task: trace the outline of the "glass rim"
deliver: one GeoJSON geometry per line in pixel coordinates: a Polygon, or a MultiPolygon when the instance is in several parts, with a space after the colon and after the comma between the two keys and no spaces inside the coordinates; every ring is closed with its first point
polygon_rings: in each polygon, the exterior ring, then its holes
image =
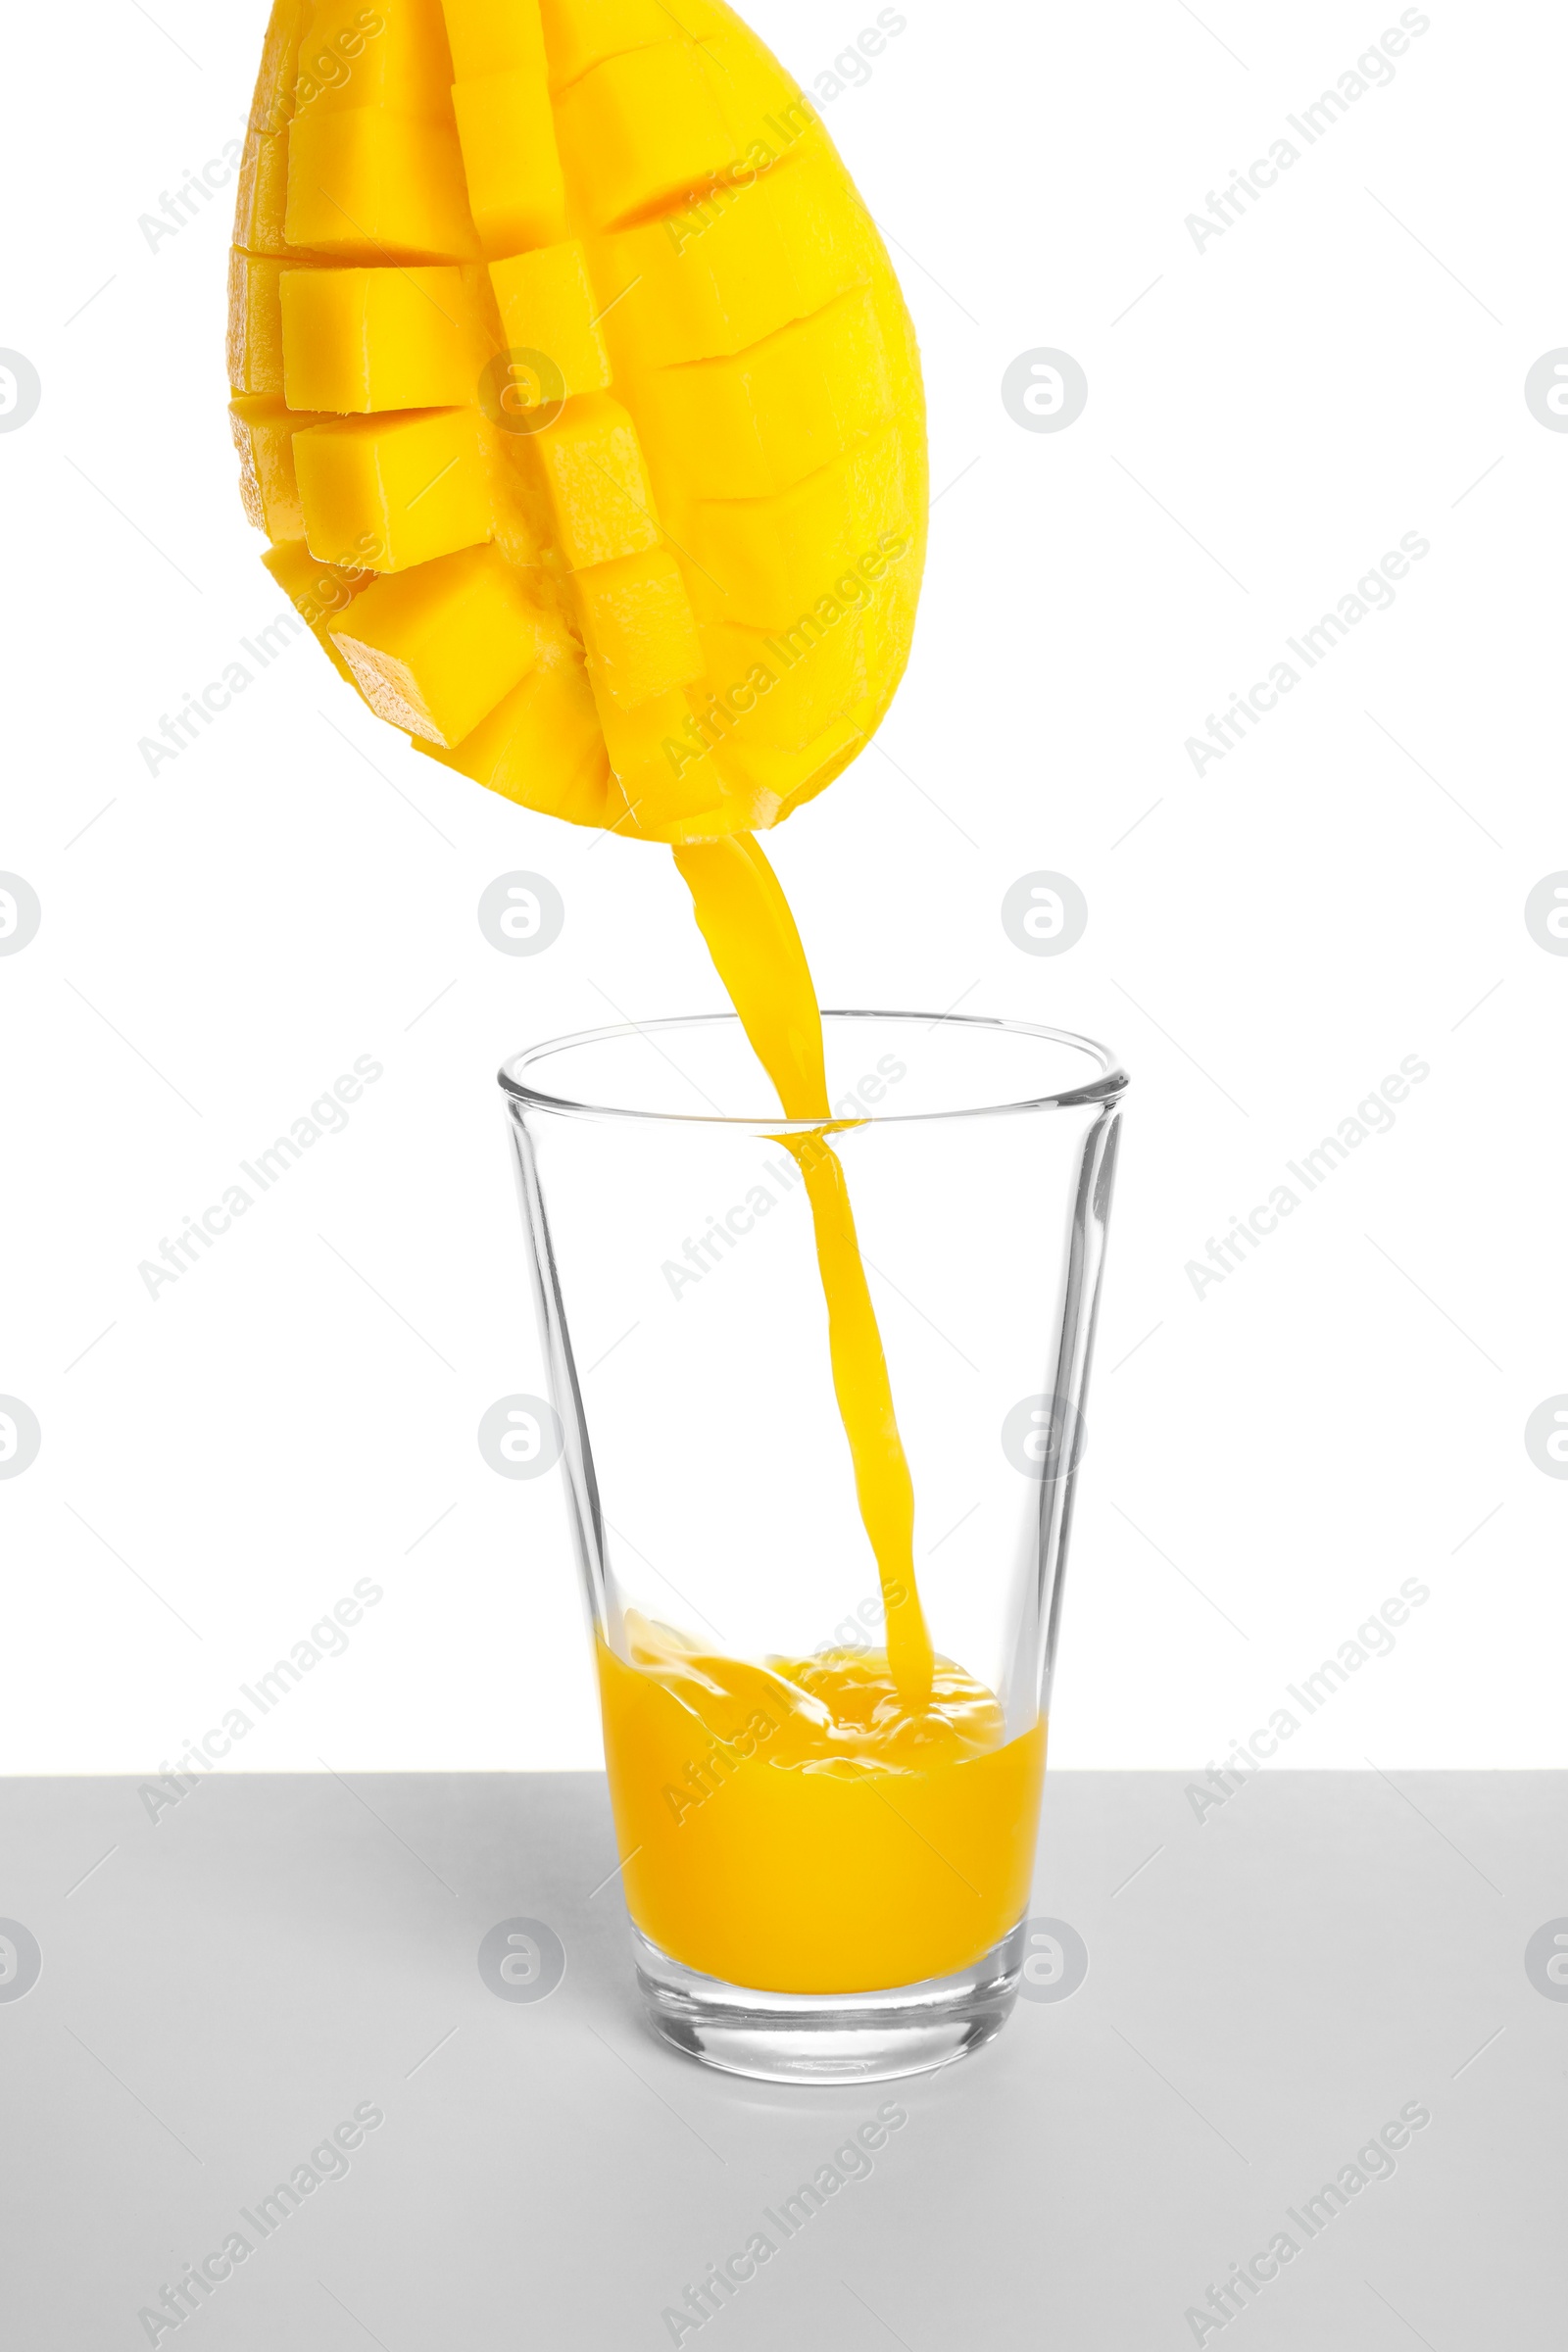
{"type": "Polygon", "coordinates": [[[1065,1046],[1083,1053],[1099,1065],[1100,1075],[1072,1087],[975,1105],[926,1111],[868,1111],[854,1119],[799,1119],[735,1116],[718,1112],[646,1110],[560,1096],[524,1082],[520,1072],[552,1054],[631,1038],[740,1022],[734,1010],[668,1016],[643,1022],[624,1021],[542,1041],[508,1057],[497,1073],[498,1084],[513,1102],[565,1115],[597,1119],[704,1125],[768,1136],[852,1126],[928,1123],[1102,1104],[1118,1101],[1131,1079],[1110,1049],[1080,1033],[1001,1016],[839,1007],[821,1009],[822,1022],[861,1021],[922,1024],[930,1031],[946,1026],[1004,1033],[1065,1046]]]}

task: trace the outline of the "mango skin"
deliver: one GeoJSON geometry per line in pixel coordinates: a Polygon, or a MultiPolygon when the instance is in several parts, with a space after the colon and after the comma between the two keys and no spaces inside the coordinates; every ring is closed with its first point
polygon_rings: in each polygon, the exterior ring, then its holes
{"type": "MultiPolygon", "coordinates": [[[[236,212],[229,343],[247,513],[271,540],[279,581],[349,565],[413,581],[432,566],[422,625],[397,650],[399,692],[374,687],[381,711],[424,712],[422,749],[525,806],[654,841],[708,841],[777,823],[842,773],[885,715],[910,651],[927,530],[925,410],[914,335],[885,248],[813,110],[762,44],[721,0],[276,0],[264,46],[236,212]],[[544,677],[518,683],[492,642],[465,676],[460,553],[488,546],[514,573],[518,629],[553,649],[544,677]],[[427,713],[471,711],[486,705],[458,743],[427,713]]],[[[376,685],[365,660],[344,674],[376,685]]]]}

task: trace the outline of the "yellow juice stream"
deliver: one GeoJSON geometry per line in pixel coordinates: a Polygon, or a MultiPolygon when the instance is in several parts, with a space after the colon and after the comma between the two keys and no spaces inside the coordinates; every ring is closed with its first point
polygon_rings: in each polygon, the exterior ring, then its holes
{"type": "Polygon", "coordinates": [[[1045,1750],[1044,1720],[1008,1741],[1001,1706],[990,1690],[931,1649],[913,1567],[914,1499],[842,1164],[832,1147],[820,1018],[806,957],[783,892],[754,837],[744,834],[674,851],[713,963],[790,1121],[822,1121],[818,1131],[780,1137],[804,1174],[827,1312],[832,1378],[854,1468],[860,1514],[878,1565],[887,1629],[884,1651],[827,1649],[806,1659],[772,1657],[760,1664],[715,1655],[674,1631],[628,1612],[625,1657],[598,1645],[607,1759],[629,1911],[647,1936],[685,1964],[737,1984],[791,1992],[850,1992],[898,1985],[962,1969],[1008,1932],[1026,1909],[1045,1750]]]}

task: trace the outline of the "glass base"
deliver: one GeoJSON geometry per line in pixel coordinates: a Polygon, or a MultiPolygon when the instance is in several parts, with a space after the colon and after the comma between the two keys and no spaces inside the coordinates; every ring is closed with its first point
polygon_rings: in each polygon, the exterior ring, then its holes
{"type": "Polygon", "coordinates": [[[742,1987],[689,1969],[631,1927],[638,1979],[653,2029],[668,2045],[719,2071],[779,2082],[875,2082],[948,2066],[995,2038],[1015,2003],[1024,1949],[1023,1923],[962,1973],[902,1986],[853,1994],[800,1995],[742,1987]]]}

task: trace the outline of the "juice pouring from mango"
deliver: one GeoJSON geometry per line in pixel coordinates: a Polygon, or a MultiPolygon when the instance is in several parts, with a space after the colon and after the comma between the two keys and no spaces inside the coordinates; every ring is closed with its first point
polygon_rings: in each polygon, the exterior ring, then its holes
{"type": "Polygon", "coordinates": [[[827,1310],[832,1373],[865,1528],[878,1563],[886,1624],[886,1651],[826,1650],[807,1659],[770,1658],[762,1669],[715,1656],[645,1620],[629,1624],[627,1660],[599,1645],[606,1739],[629,1907],[642,1930],[677,1959],[732,1982],[792,1991],[847,1992],[911,1983],[961,1968],[1008,1933],[1026,1907],[1045,1746],[1044,1721],[1008,1742],[1002,1708],[990,1690],[932,1650],[913,1571],[914,1497],[841,1162],[832,1148],[820,1015],[800,937],[778,882],[753,836],[675,850],[714,965],[790,1120],[822,1120],[816,1133],[781,1137],[803,1169],[827,1310]],[[710,1735],[706,1754],[692,1755],[694,1730],[710,1735]]]}
{"type": "Polygon", "coordinates": [[[275,0],[241,167],[230,282],[231,417],[247,512],[270,542],[264,561],[346,680],[417,750],[532,809],[672,847],[714,962],[794,1130],[780,1138],[803,1169],[827,1309],[829,1365],[886,1606],[886,1650],[758,1664],[710,1656],[679,1634],[628,1617],[623,1656],[600,1645],[607,1751],[633,1918],[691,1966],[760,1987],[840,1991],[903,1983],[966,1964],[1008,1930],[1024,1909],[1045,1727],[1007,1739],[997,1699],[931,1648],[913,1571],[913,1496],[825,1090],[820,1020],[794,920],[755,837],[822,790],[860,750],[886,710],[910,648],[928,505],[922,391],[913,333],[884,246],[809,103],[721,0],[275,0]]]}

